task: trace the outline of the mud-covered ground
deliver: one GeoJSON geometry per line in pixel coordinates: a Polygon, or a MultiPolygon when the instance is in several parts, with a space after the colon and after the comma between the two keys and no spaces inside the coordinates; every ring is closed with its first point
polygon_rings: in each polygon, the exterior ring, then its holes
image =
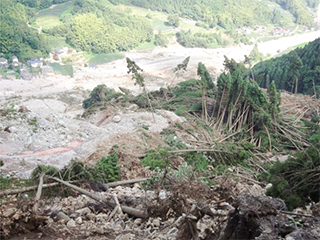
{"type": "MultiPolygon", "coordinates": [[[[227,175],[214,179],[217,184],[210,188],[200,184],[194,178],[186,179],[169,178],[170,187],[164,188],[154,187],[148,190],[142,187],[141,183],[133,185],[119,186],[106,192],[96,192],[84,184],[79,186],[101,197],[109,204],[102,204],[81,193],[71,189],[71,196],[64,198],[57,193],[62,192],[62,186],[45,189],[54,197],[42,197],[35,202],[34,195],[22,193],[2,197],[0,211],[1,237],[11,239],[171,239],[316,239],[320,236],[319,215],[319,205],[314,206],[310,209],[298,209],[293,215],[288,213],[282,200],[265,197],[265,185],[240,178],[231,178],[227,175]],[[121,205],[144,211],[148,214],[140,217],[115,209],[114,205],[115,193],[121,205]]],[[[83,119],[82,101],[88,97],[91,90],[99,84],[104,84],[113,88],[124,87],[136,93],[140,91],[127,72],[125,60],[121,59],[110,63],[89,68],[78,69],[72,78],[57,75],[44,78],[40,77],[29,81],[0,79],[0,158],[5,165],[0,168],[2,176],[27,178],[38,164],[52,165],[62,169],[74,158],[89,164],[94,164],[109,153],[112,146],[117,145],[122,149],[123,157],[119,163],[121,170],[120,180],[153,177],[156,173],[143,166],[136,156],[160,145],[165,145],[160,135],[161,130],[174,126],[176,122],[185,125],[186,129],[193,126],[182,118],[169,111],[156,111],[155,115],[140,109],[135,104],[123,107],[109,105],[106,109],[83,119]]],[[[186,49],[175,45],[165,49],[158,48],[150,53],[139,53],[133,52],[127,55],[145,70],[146,85],[151,90],[170,85],[191,77],[196,77],[196,66],[200,60],[204,63],[213,75],[219,74],[223,66],[224,55],[239,60],[250,53],[253,46],[244,46],[235,48],[210,50],[204,49],[186,49]],[[190,55],[190,64],[187,71],[176,78],[173,69],[190,55]]],[[[319,102],[304,96],[294,96],[284,93],[282,103],[290,113],[307,118],[308,111],[317,111],[319,102]]],[[[178,136],[190,147],[199,147],[199,141],[185,131],[177,131],[178,136]]],[[[220,140],[225,137],[217,133],[214,140],[220,140]]]]}

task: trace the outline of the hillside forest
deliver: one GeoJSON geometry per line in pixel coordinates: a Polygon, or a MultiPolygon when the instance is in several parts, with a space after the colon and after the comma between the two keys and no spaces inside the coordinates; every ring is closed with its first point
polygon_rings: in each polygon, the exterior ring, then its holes
{"type": "Polygon", "coordinates": [[[255,80],[261,88],[269,88],[272,81],[274,81],[276,87],[279,89],[294,93],[300,93],[318,96],[320,96],[320,37],[318,39],[307,44],[306,46],[297,48],[292,51],[279,57],[257,63],[252,69],[255,80]]]}
{"type": "Polygon", "coordinates": [[[211,27],[218,25],[224,28],[229,29],[246,26],[252,26],[255,24],[267,24],[271,23],[276,24],[282,24],[281,9],[273,9],[268,6],[269,3],[274,2],[278,4],[284,9],[289,11],[294,17],[297,24],[309,26],[313,24],[312,16],[308,10],[308,7],[313,8],[317,6],[319,2],[318,0],[312,0],[306,1],[296,0],[292,1],[288,0],[271,0],[270,2],[250,0],[231,0],[227,1],[213,0],[204,1],[200,0],[180,0],[176,1],[164,0],[159,1],[153,0],[112,0],[111,2],[118,4],[130,4],[158,11],[163,11],[172,14],[177,14],[182,17],[202,22],[211,27]]]}
{"type": "Polygon", "coordinates": [[[249,39],[244,35],[236,32],[236,28],[252,27],[256,25],[293,26],[297,24],[301,26],[310,27],[314,25],[312,12],[319,5],[319,0],[296,0],[292,1],[284,0],[257,1],[253,0],[245,0],[237,1],[233,0],[225,1],[209,0],[211,1],[189,0],[170,1],[166,0],[159,1],[147,0],[112,0],[108,1],[86,0],[67,1],[63,0],[39,0],[35,1],[27,0],[1,0],[0,16],[1,20],[0,36],[1,42],[0,51],[7,59],[15,55],[22,61],[37,56],[46,56],[50,50],[50,40],[57,38],[63,38],[66,43],[78,50],[96,53],[108,53],[131,50],[142,44],[151,43],[165,47],[168,43],[168,38],[173,34],[154,33],[152,14],[141,15],[133,13],[131,9],[125,6],[136,6],[146,10],[160,11],[169,15],[165,24],[177,29],[175,34],[179,43],[186,47],[199,47],[210,48],[241,43],[249,44],[249,39]],[[38,16],[45,16],[43,10],[53,5],[67,3],[66,9],[60,13],[58,22],[51,27],[42,28],[42,34],[37,34],[37,26],[35,22],[38,16]],[[191,20],[196,21],[196,26],[202,28],[204,31],[188,31],[179,28],[181,21],[180,17],[191,20]]]}

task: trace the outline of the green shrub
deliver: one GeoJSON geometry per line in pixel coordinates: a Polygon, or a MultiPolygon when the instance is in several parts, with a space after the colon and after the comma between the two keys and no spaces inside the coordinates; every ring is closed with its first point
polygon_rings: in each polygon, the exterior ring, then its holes
{"type": "Polygon", "coordinates": [[[94,88],[90,94],[90,96],[89,98],[84,100],[82,105],[84,109],[87,109],[94,105],[98,104],[99,103],[103,103],[109,101],[114,98],[116,98],[122,95],[121,93],[117,92],[113,89],[109,88],[104,84],[101,84],[94,88]]]}
{"type": "Polygon", "coordinates": [[[185,161],[197,171],[203,171],[207,170],[207,167],[209,163],[207,158],[202,154],[204,153],[198,152],[190,152],[192,153],[187,153],[182,155],[185,161]]]}
{"type": "Polygon", "coordinates": [[[168,152],[165,150],[161,149],[162,150],[154,150],[148,151],[147,155],[141,160],[143,166],[149,166],[151,170],[162,170],[166,167],[166,163],[168,158],[168,152]]]}
{"type": "Polygon", "coordinates": [[[68,181],[73,181],[77,180],[81,181],[98,182],[108,182],[117,181],[121,169],[117,166],[118,162],[119,152],[114,150],[113,151],[110,155],[106,157],[102,157],[100,161],[93,167],[87,166],[82,162],[79,162],[75,160],[71,161],[70,164],[65,167],[59,171],[54,167],[50,166],[40,165],[33,171],[31,175],[33,180],[38,179],[38,178],[42,172],[48,176],[57,177],[63,180],[68,181]]]}
{"type": "Polygon", "coordinates": [[[94,179],[91,172],[92,172],[91,168],[87,166],[82,162],[79,162],[75,160],[72,160],[69,165],[64,168],[60,171],[60,175],[62,178],[62,179],[67,181],[74,180],[82,180],[94,181],[94,179]]]}
{"type": "Polygon", "coordinates": [[[179,116],[183,116],[184,114],[188,109],[186,106],[180,106],[175,110],[175,114],[179,116]]]}
{"type": "Polygon", "coordinates": [[[58,169],[52,166],[44,165],[39,165],[32,171],[31,175],[31,179],[35,180],[39,178],[39,177],[43,172],[46,175],[54,177],[58,177],[59,176],[59,172],[58,169]]]}
{"type": "Polygon", "coordinates": [[[178,149],[185,149],[186,147],[185,143],[174,134],[169,134],[171,135],[168,135],[164,137],[164,141],[171,147],[169,148],[178,149]]]}
{"type": "Polygon", "coordinates": [[[3,190],[1,191],[8,189],[16,188],[24,186],[31,186],[33,185],[32,181],[23,179],[21,179],[14,177],[5,177],[0,175],[0,190],[3,190]]]}
{"type": "Polygon", "coordinates": [[[102,159],[97,163],[95,168],[94,170],[95,180],[97,181],[106,182],[110,182],[117,181],[119,176],[120,170],[120,169],[117,165],[118,161],[119,153],[118,151],[115,151],[112,153],[107,157],[102,157],[102,159]]]}

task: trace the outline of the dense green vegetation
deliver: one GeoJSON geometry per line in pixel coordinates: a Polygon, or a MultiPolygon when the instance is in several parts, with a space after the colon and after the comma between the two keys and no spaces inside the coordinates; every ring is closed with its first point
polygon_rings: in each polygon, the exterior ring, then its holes
{"type": "Polygon", "coordinates": [[[83,1],[76,1],[73,9],[73,13],[75,16],[70,23],[70,32],[66,36],[71,45],[86,51],[90,51],[98,53],[105,53],[119,51],[126,51],[135,47],[140,43],[152,40],[153,36],[152,30],[150,24],[146,19],[133,16],[110,8],[107,3],[90,0],[83,1]]]}
{"type": "Polygon", "coordinates": [[[216,0],[203,1],[199,0],[179,0],[175,1],[165,0],[113,0],[110,2],[117,4],[130,4],[141,7],[158,11],[162,11],[171,14],[178,14],[179,16],[203,22],[210,27],[214,27],[218,25],[226,29],[229,29],[246,26],[252,26],[255,24],[269,24],[267,23],[279,24],[282,20],[281,11],[283,11],[282,7],[292,13],[295,19],[295,22],[302,25],[311,26],[313,23],[313,18],[307,8],[307,7],[315,8],[319,2],[318,0],[297,0],[293,1],[279,0],[273,0],[278,4],[279,8],[270,8],[267,1],[241,0],[218,1],[216,0]]]}
{"type": "Polygon", "coordinates": [[[161,30],[156,36],[155,34],[155,39],[154,44],[157,46],[167,47],[167,46],[169,42],[168,38],[162,34],[161,30]]]}
{"type": "Polygon", "coordinates": [[[320,1],[318,0],[305,0],[307,1],[299,0],[271,0],[277,3],[285,9],[292,13],[296,20],[295,20],[297,24],[306,25],[304,26],[309,26],[309,27],[313,25],[313,18],[310,12],[308,11],[307,6],[313,8],[317,7],[320,1]]]}
{"type": "Polygon", "coordinates": [[[32,58],[33,57],[46,55],[48,51],[47,45],[45,40],[42,36],[38,34],[36,30],[28,27],[27,24],[28,19],[34,14],[34,9],[25,6],[17,1],[1,0],[0,4],[0,52],[4,54],[4,58],[5,57],[9,59],[14,55],[23,60],[32,58]]]}
{"type": "Polygon", "coordinates": [[[253,73],[257,82],[261,88],[268,88],[271,82],[274,81],[278,90],[280,89],[295,93],[300,93],[320,96],[320,39],[316,39],[315,41],[309,43],[302,48],[298,48],[288,53],[277,58],[261,62],[257,64],[253,67],[253,73]]]}
{"type": "Polygon", "coordinates": [[[190,48],[196,47],[205,48],[214,48],[218,46],[227,46],[230,42],[224,39],[222,39],[221,34],[213,33],[195,33],[193,34],[190,30],[186,32],[182,30],[176,34],[177,38],[177,40],[182,46],[190,48]]]}
{"type": "Polygon", "coordinates": [[[70,0],[16,0],[20,3],[28,7],[38,9],[44,9],[49,7],[53,4],[60,4],[68,1],[70,0]]]}
{"type": "Polygon", "coordinates": [[[294,25],[293,20],[300,25],[313,26],[313,18],[310,12],[310,8],[315,8],[320,0],[303,0],[287,1],[281,0],[267,1],[243,0],[239,1],[231,0],[227,2],[211,0],[210,1],[190,0],[169,1],[165,0],[160,1],[148,0],[112,0],[108,1],[88,0],[69,1],[65,0],[12,0],[1,0],[1,8],[0,12],[1,22],[0,36],[1,42],[0,50],[8,60],[13,54],[24,60],[36,56],[46,56],[56,37],[79,50],[97,53],[110,53],[122,51],[127,51],[147,42],[160,46],[164,46],[168,44],[167,36],[162,33],[154,36],[151,25],[156,24],[155,26],[161,25],[164,30],[186,26],[179,17],[183,17],[197,21],[196,26],[198,30],[186,31],[177,32],[177,38],[180,44],[187,47],[202,47],[209,48],[228,45],[241,42],[247,44],[249,43],[249,38],[242,34],[238,34],[235,29],[240,27],[251,26],[258,24],[271,24],[283,26],[294,25]],[[166,19],[152,19],[153,14],[132,14],[132,8],[118,4],[133,5],[167,13],[166,19]],[[43,34],[37,34],[37,30],[41,25],[43,34]],[[209,28],[217,27],[215,32],[208,32],[209,28]],[[53,4],[61,4],[53,8],[47,9],[53,4]],[[28,20],[33,28],[26,26],[28,20]],[[228,31],[222,33],[220,26],[228,31]],[[203,27],[203,31],[198,29],[203,27]]]}
{"type": "Polygon", "coordinates": [[[56,1],[48,0],[39,1],[1,0],[0,18],[1,18],[0,38],[1,42],[0,51],[7,59],[16,54],[20,60],[25,60],[37,56],[46,56],[49,50],[47,38],[56,37],[63,37],[65,41],[79,50],[83,50],[98,53],[107,53],[119,51],[126,51],[138,46],[138,44],[152,41],[153,37],[153,33],[149,21],[145,18],[133,16],[131,14],[117,10],[107,1],[102,2],[93,0],[77,1],[71,2],[72,4],[63,4],[63,8],[46,10],[38,11],[38,19],[35,23],[36,10],[43,9],[52,5],[65,2],[65,0],[56,1]],[[43,34],[38,34],[37,30],[27,26],[27,21],[31,21],[32,26],[40,27],[37,22],[41,23],[43,34]]]}
{"type": "Polygon", "coordinates": [[[126,51],[138,46],[138,44],[145,42],[150,42],[153,38],[153,33],[149,21],[145,18],[137,17],[133,16],[128,13],[117,10],[107,1],[103,2],[92,0],[87,0],[83,1],[75,1],[71,12],[64,14],[62,14],[60,18],[63,23],[55,27],[43,30],[49,35],[64,37],[68,43],[77,49],[97,53],[107,53],[121,51],[126,51]]]}

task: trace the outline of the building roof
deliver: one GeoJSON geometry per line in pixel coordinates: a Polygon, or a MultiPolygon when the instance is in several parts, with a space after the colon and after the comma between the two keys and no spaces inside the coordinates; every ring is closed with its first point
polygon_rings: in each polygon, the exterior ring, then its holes
{"type": "Polygon", "coordinates": [[[8,61],[8,60],[4,58],[0,58],[0,63],[7,63],[8,61]]]}

